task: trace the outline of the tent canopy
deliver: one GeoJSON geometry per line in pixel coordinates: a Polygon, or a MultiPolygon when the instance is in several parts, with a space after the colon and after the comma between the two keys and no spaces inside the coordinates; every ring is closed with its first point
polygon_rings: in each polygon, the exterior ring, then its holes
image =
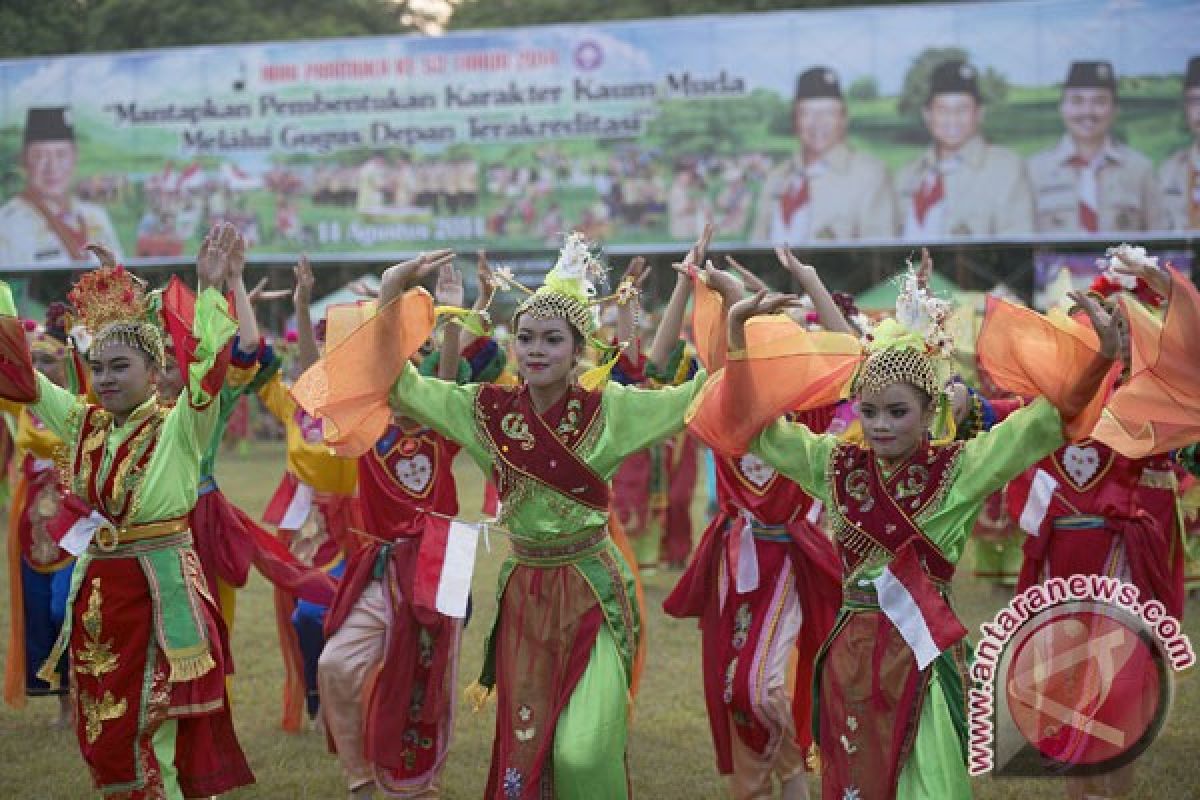
{"type": "MultiPolygon", "coordinates": [[[[895,279],[888,279],[861,293],[856,298],[856,305],[865,312],[891,310],[895,309],[896,300],[900,290],[900,282],[895,279]]],[[[951,299],[955,298],[961,291],[958,285],[934,270],[930,279],[930,288],[935,296],[951,299]]]]}

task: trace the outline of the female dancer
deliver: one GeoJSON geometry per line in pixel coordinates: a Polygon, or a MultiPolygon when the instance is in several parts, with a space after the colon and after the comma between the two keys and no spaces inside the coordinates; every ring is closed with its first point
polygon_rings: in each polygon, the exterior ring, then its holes
{"type": "MultiPolygon", "coordinates": [[[[626,459],[613,477],[614,511],[630,542],[642,576],[653,574],[660,564],[682,569],[692,548],[691,523],[691,504],[697,476],[697,445],[685,429],[663,441],[626,459]]],[[[691,283],[677,284],[649,351],[643,353],[637,323],[640,316],[640,286],[648,275],[643,257],[634,258],[617,294],[617,333],[614,345],[627,344],[611,373],[613,379],[624,385],[651,388],[678,385],[693,376],[699,364],[679,336],[691,283]]],[[[711,224],[705,228],[696,248],[689,256],[693,262],[702,259],[712,232],[711,224]]]]}
{"type": "Polygon", "coordinates": [[[730,355],[723,380],[715,381],[692,422],[693,430],[726,454],[750,451],[799,485],[830,511],[843,568],[843,607],[816,663],[814,733],[820,747],[824,798],[958,798],[971,796],[965,761],[964,637],[966,633],[946,602],[948,587],[972,522],[986,496],[1062,442],[1065,431],[1089,431],[1100,409],[1094,398],[1116,351],[1115,325],[1093,301],[1081,298],[1100,337],[1100,354],[1086,331],[1061,329],[1022,309],[1008,314],[1027,324],[998,329],[986,323],[978,346],[994,376],[993,355],[1041,384],[1045,395],[992,429],[964,443],[933,443],[928,431],[949,413],[935,365],[938,354],[949,351],[949,339],[939,323],[949,312],[910,275],[898,303],[898,320],[886,320],[871,335],[865,353],[854,339],[833,334],[806,334],[784,318],[748,321],[787,302],[761,293],[745,299],[733,279],[711,269],[705,276],[730,309],[728,329],[730,355]],[[866,440],[860,447],[776,418],[782,408],[817,406],[839,396],[850,376],[866,440]],[[1031,358],[1025,348],[1035,344],[1057,348],[1057,363],[1031,358]],[[1055,372],[1041,377],[1037,367],[1055,372]],[[766,364],[770,375],[755,372],[766,364]]]}
{"type": "MultiPolygon", "coordinates": [[[[1090,437],[1055,450],[1011,482],[1008,492],[1011,516],[1022,521],[1027,533],[1017,592],[1055,577],[1066,578],[1076,574],[1116,577],[1139,588],[1141,603],[1158,600],[1172,617],[1181,618],[1184,610],[1184,537],[1178,503],[1178,483],[1169,454],[1129,458],[1098,439],[1090,437]]],[[[1135,297],[1119,291],[1116,282],[1102,278],[1093,285],[1107,311],[1119,322],[1121,360],[1126,377],[1134,365],[1125,319],[1150,317],[1135,297]]],[[[1135,761],[1104,774],[1066,777],[1066,794],[1071,799],[1122,797],[1132,788],[1135,761]]],[[[1147,694],[1142,672],[1127,664],[1122,677],[1114,680],[1106,702],[1121,704],[1132,719],[1137,713],[1152,714],[1158,698],[1147,694]]],[[[1071,726],[1065,726],[1039,743],[1039,750],[1062,764],[1070,763],[1082,739],[1071,726]]],[[[1158,306],[1169,289],[1161,284],[1162,295],[1145,286],[1139,294],[1158,306]]],[[[1084,674],[1093,669],[1085,663],[1078,668],[1084,674]]],[[[1090,688],[1080,688],[1080,695],[1090,695],[1090,688]]],[[[1088,631],[1099,639],[1102,631],[1088,631]]]]}
{"type": "Polygon", "coordinates": [[[174,407],[159,406],[155,385],[164,366],[164,348],[161,330],[146,318],[150,310],[140,283],[120,267],[103,267],[80,278],[69,298],[93,339],[88,359],[100,404],[91,404],[33,371],[25,344],[7,337],[0,367],[0,394],[13,400],[32,401],[29,409],[68,445],[64,466],[71,490],[51,528],[67,532],[59,544],[80,550],[67,605],[72,610],[41,674],[48,680],[69,646],[79,745],[99,789],[105,794],[126,793],[130,798],[204,796],[221,793],[254,781],[233,731],[223,679],[231,669],[225,630],[194,551],[186,517],[195,502],[200,458],[218,411],[210,386],[221,384],[217,358],[237,328],[216,288],[224,278],[230,254],[220,248],[213,256],[199,261],[200,288],[193,327],[199,335],[185,393],[174,407]]]}
{"type": "MultiPolygon", "coordinates": [[[[332,456],[322,440],[321,423],[296,405],[278,369],[257,391],[266,409],[284,426],[286,434],[287,469],[265,512],[263,521],[278,528],[278,537],[296,559],[304,565],[339,580],[344,571],[346,550],[355,544],[350,530],[362,527],[355,494],[358,477],[354,460],[332,456]]],[[[323,624],[324,604],[296,598],[287,588],[277,585],[275,592],[276,623],[285,670],[281,727],[294,733],[302,728],[303,708],[310,720],[316,721],[319,704],[317,677],[318,661],[324,643],[323,624]]],[[[295,268],[296,284],[293,296],[297,319],[299,366],[302,371],[317,359],[318,347],[309,307],[314,279],[307,259],[303,255],[295,268]]]]}
{"type": "Polygon", "coordinates": [[[460,443],[487,474],[496,473],[502,502],[502,521],[511,533],[514,553],[501,570],[498,617],[488,643],[481,685],[497,689],[496,731],[487,798],[620,798],[628,796],[625,750],[631,693],[634,688],[641,624],[632,571],[608,532],[610,492],[607,482],[624,457],[679,429],[686,409],[703,380],[703,374],[681,386],[646,392],[609,383],[600,391],[586,391],[574,382],[574,369],[594,328],[587,276],[595,262],[581,237],[572,235],[543,286],[520,304],[515,318],[517,362],[524,383],[521,387],[461,386],[421,377],[406,356],[426,338],[434,313],[424,292],[407,292],[418,278],[452,255],[444,251],[390,268],[384,274],[380,313],[306,375],[295,389],[308,407],[330,419],[331,443],[344,449],[358,449],[385,418],[379,413],[389,373],[364,376],[363,386],[332,385],[329,374],[345,374],[344,363],[370,363],[400,376],[391,393],[398,410],[460,443]],[[351,409],[345,398],[371,393],[373,402],[351,409]]]}
{"type": "MultiPolygon", "coordinates": [[[[60,707],[57,728],[71,724],[65,658],[54,667],[59,683],[53,688],[36,674],[49,655],[63,623],[74,558],[56,545],[48,530],[48,524],[58,512],[63,488],[54,459],[63,442],[23,405],[0,399],[0,407],[12,431],[18,462],[16,469],[16,485],[10,503],[8,548],[10,603],[10,632],[5,671],[4,700],[14,708],[24,707],[26,696],[57,696],[60,707]]],[[[68,346],[65,325],[66,306],[56,302],[49,307],[45,325],[31,332],[30,345],[34,366],[57,386],[68,387],[68,363],[76,357],[68,346]]]]}
{"type": "MultiPolygon", "coordinates": [[[[353,797],[369,797],[375,785],[385,793],[409,797],[437,797],[438,781],[452,736],[461,620],[442,614],[415,591],[419,552],[445,547],[451,521],[458,512],[457,489],[452,466],[460,446],[425,425],[397,414],[377,443],[359,459],[359,497],[364,523],[359,546],[351,555],[325,627],[329,637],[320,658],[318,674],[323,716],[353,797]]],[[[451,321],[444,329],[440,356],[436,360],[439,379],[454,380],[459,362],[459,324],[451,321]]],[[[447,263],[439,274],[436,296],[441,306],[462,306],[462,282],[457,270],[447,263]]],[[[481,254],[479,265],[480,293],[474,308],[479,313],[491,303],[491,275],[481,254]]],[[[471,363],[469,382],[499,371],[492,359],[477,359],[471,363]]],[[[481,337],[471,343],[482,354],[489,339],[481,337]]],[[[492,347],[493,360],[503,352],[492,347]]]]}
{"type": "MultiPolygon", "coordinates": [[[[719,771],[730,776],[730,791],[735,800],[772,797],[772,776],[779,777],[784,800],[807,797],[805,753],[811,743],[810,728],[812,666],[817,650],[832,628],[841,595],[837,557],[829,538],[814,524],[822,509],[802,489],[756,456],[747,454],[737,457],[715,455],[717,511],[680,582],[663,605],[669,615],[698,618],[701,626],[705,697],[719,771]],[[797,652],[794,687],[785,686],[793,649],[797,652]]],[[[796,275],[821,312],[821,321],[827,329],[847,331],[848,326],[812,267],[800,263],[789,251],[777,252],[782,264],[796,275]]],[[[833,405],[793,417],[815,430],[826,430],[833,417],[833,405]]],[[[680,318],[671,306],[685,303],[692,279],[681,274],[663,321],[680,318]]],[[[710,369],[724,362],[724,353],[709,353],[711,342],[696,342],[710,369]]],[[[702,283],[697,291],[711,293],[702,283]]]]}

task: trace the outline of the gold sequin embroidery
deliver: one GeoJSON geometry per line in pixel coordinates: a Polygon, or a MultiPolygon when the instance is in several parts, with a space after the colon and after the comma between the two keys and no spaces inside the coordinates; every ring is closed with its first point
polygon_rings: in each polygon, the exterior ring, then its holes
{"type": "Polygon", "coordinates": [[[81,699],[80,703],[85,722],[85,733],[88,744],[94,744],[100,734],[104,722],[118,719],[126,713],[128,704],[125,699],[115,700],[111,691],[106,690],[101,698],[96,698],[85,692],[81,694],[81,699]]]}
{"type": "Polygon", "coordinates": [[[113,651],[111,639],[102,641],[102,618],[101,607],[103,600],[100,590],[100,578],[92,578],[92,591],[89,597],[87,610],[82,614],[82,619],[85,636],[85,645],[74,655],[75,669],[77,673],[98,678],[115,670],[118,665],[118,657],[113,651]]]}
{"type": "Polygon", "coordinates": [[[528,451],[533,449],[535,445],[534,437],[524,416],[519,412],[510,412],[501,419],[501,430],[507,437],[521,443],[521,448],[528,451]]]}

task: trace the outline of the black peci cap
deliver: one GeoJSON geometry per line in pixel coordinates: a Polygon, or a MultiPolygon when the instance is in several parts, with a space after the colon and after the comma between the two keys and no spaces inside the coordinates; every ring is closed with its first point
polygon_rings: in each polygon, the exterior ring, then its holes
{"type": "Polygon", "coordinates": [[[942,63],[935,67],[931,75],[930,86],[927,102],[932,100],[935,95],[946,93],[964,93],[972,95],[978,102],[982,100],[978,84],[978,70],[967,62],[960,60],[950,60],[942,63]]]}
{"type": "Polygon", "coordinates": [[[1183,83],[1183,89],[1185,90],[1200,88],[1200,56],[1194,56],[1188,62],[1183,83]]]}
{"type": "Polygon", "coordinates": [[[841,88],[837,75],[832,69],[825,67],[814,67],[802,72],[796,81],[795,100],[814,98],[830,98],[843,99],[841,88]]]}
{"type": "Polygon", "coordinates": [[[24,145],[35,142],[50,141],[75,141],[74,129],[71,122],[69,109],[65,107],[50,107],[46,108],[28,108],[24,136],[24,145]]]}
{"type": "Polygon", "coordinates": [[[1064,88],[1089,88],[1108,89],[1115,94],[1117,90],[1117,84],[1115,72],[1110,62],[1104,61],[1081,61],[1070,64],[1064,88]]]}

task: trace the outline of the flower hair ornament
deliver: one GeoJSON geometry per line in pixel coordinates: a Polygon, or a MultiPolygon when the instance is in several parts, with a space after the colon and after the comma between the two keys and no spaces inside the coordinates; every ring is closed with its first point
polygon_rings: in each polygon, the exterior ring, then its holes
{"type": "Polygon", "coordinates": [[[1097,259],[1096,266],[1101,272],[1090,285],[1089,291],[1103,299],[1107,300],[1122,292],[1129,292],[1145,305],[1155,309],[1160,309],[1164,300],[1142,278],[1123,274],[1116,269],[1124,260],[1158,269],[1158,257],[1147,255],[1145,248],[1122,243],[1118,247],[1106,249],[1105,258],[1097,259]]]}
{"type": "Polygon", "coordinates": [[[579,231],[567,235],[555,264],[545,277],[542,286],[534,291],[522,286],[513,276],[511,271],[501,267],[494,274],[501,289],[520,289],[528,295],[518,306],[513,316],[513,328],[522,315],[539,320],[564,319],[584,341],[591,341],[601,353],[601,363],[580,376],[578,383],[589,390],[598,388],[607,380],[623,349],[619,344],[615,349],[593,337],[599,326],[597,307],[607,301],[629,302],[632,289],[623,286],[614,296],[598,297],[594,282],[603,281],[607,274],[607,268],[597,254],[597,248],[579,231]]]}
{"type": "Polygon", "coordinates": [[[596,331],[598,322],[594,307],[596,292],[593,280],[602,280],[606,274],[606,267],[595,254],[593,246],[581,232],[573,232],[567,236],[554,267],[547,273],[541,287],[529,295],[517,308],[513,319],[528,314],[531,318],[541,320],[559,318],[565,319],[585,340],[596,331]]]}
{"type": "Polygon", "coordinates": [[[923,270],[919,270],[910,263],[901,280],[901,290],[897,297],[895,317],[886,319],[864,334],[864,359],[851,383],[851,394],[876,393],[895,383],[907,383],[924,392],[936,405],[933,429],[936,443],[944,443],[953,439],[956,431],[952,410],[944,388],[954,353],[954,341],[947,327],[954,308],[946,300],[935,297],[929,291],[923,270]]]}
{"type": "Polygon", "coordinates": [[[155,305],[143,282],[121,266],[101,267],[82,276],[68,295],[68,299],[76,311],[76,317],[91,337],[91,352],[98,353],[115,343],[132,347],[148,355],[154,364],[160,368],[165,364],[165,348],[162,332],[156,321],[155,305]]]}

